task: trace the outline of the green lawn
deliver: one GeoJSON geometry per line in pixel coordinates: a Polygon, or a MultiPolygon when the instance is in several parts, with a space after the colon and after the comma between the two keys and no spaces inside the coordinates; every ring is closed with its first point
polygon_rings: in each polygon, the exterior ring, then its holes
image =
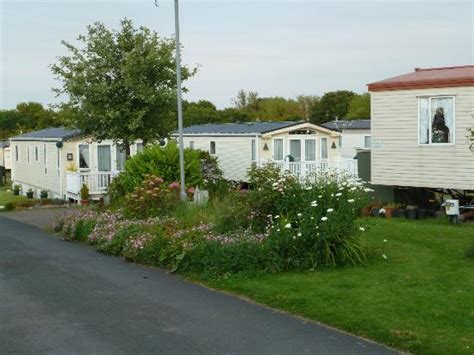
{"type": "Polygon", "coordinates": [[[12,191],[8,192],[7,190],[11,190],[11,188],[10,184],[6,184],[8,185],[2,186],[0,184],[0,206],[5,206],[6,204],[12,202],[25,201],[28,199],[24,196],[14,196],[12,191]]]}
{"type": "Polygon", "coordinates": [[[470,245],[474,245],[474,225],[449,225],[444,221],[418,221],[369,219],[366,237],[373,259],[363,266],[323,271],[255,276],[234,276],[227,279],[205,281],[209,286],[247,296],[258,302],[334,326],[397,348],[425,354],[474,354],[474,260],[464,258],[464,252],[470,245]]]}

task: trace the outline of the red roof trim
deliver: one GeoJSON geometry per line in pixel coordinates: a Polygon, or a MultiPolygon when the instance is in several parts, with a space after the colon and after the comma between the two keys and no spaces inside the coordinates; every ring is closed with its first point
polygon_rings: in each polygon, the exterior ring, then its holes
{"type": "Polygon", "coordinates": [[[391,78],[367,84],[369,91],[400,90],[404,90],[430,88],[457,87],[464,86],[474,86],[474,65],[466,65],[464,66],[458,66],[431,68],[415,68],[414,72],[401,75],[391,78]]]}
{"type": "Polygon", "coordinates": [[[454,87],[469,86],[474,86],[474,78],[458,78],[460,79],[430,80],[421,81],[405,82],[401,82],[379,83],[367,84],[369,91],[400,90],[409,90],[414,89],[435,88],[454,87]]]}

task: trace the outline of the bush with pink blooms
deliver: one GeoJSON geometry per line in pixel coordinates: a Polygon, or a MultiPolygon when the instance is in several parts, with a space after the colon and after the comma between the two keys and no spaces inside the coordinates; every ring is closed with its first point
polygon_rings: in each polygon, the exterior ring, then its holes
{"type": "Polygon", "coordinates": [[[178,182],[173,182],[169,185],[165,183],[164,179],[155,175],[147,174],[141,185],[136,187],[133,191],[125,196],[124,205],[124,212],[128,217],[145,218],[165,215],[171,213],[173,209],[179,202],[179,190],[180,186],[178,182]]]}

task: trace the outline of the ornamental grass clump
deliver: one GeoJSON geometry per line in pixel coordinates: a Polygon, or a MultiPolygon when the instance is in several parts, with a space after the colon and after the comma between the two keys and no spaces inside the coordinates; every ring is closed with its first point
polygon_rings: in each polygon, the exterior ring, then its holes
{"type": "Polygon", "coordinates": [[[365,254],[357,219],[361,209],[367,202],[367,194],[370,190],[365,188],[361,182],[348,176],[334,172],[326,172],[313,175],[302,181],[292,176],[275,172],[275,168],[271,166],[262,168],[254,168],[250,175],[254,188],[249,194],[249,203],[253,214],[252,227],[256,230],[265,230],[269,235],[265,242],[274,259],[271,268],[275,270],[304,269],[313,269],[317,267],[352,265],[365,261],[365,254]]]}

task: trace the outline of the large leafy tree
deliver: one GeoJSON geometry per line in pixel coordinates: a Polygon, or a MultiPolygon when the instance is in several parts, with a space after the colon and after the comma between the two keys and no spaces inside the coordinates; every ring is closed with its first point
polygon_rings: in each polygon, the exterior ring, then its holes
{"type": "Polygon", "coordinates": [[[0,138],[7,138],[19,133],[34,130],[41,129],[53,126],[57,126],[61,124],[58,113],[50,109],[44,108],[42,104],[35,102],[24,102],[18,104],[15,109],[7,110],[0,110],[0,138]]]}
{"type": "Polygon", "coordinates": [[[212,102],[205,100],[200,100],[197,102],[184,102],[183,108],[184,110],[184,125],[187,126],[199,124],[221,122],[220,118],[219,113],[216,107],[212,102]]]}
{"type": "Polygon", "coordinates": [[[370,114],[371,116],[370,109],[371,111],[370,104],[370,93],[365,93],[365,94],[354,96],[350,102],[348,111],[346,117],[348,119],[370,119],[370,114]]]}
{"type": "MultiPolygon", "coordinates": [[[[100,140],[108,138],[117,141],[122,141],[128,154],[130,143],[137,139],[142,139],[146,142],[155,140],[166,135],[175,127],[176,65],[174,57],[175,43],[173,39],[160,38],[156,33],[144,27],[134,28],[132,21],[128,19],[123,19],[119,30],[109,30],[101,22],[87,27],[87,34],[78,36],[79,46],[63,41],[69,55],[59,57],[57,62],[51,66],[52,71],[62,84],[62,88],[54,89],[58,95],[65,94],[70,100],[64,104],[72,112],[73,124],[100,140]]],[[[194,74],[194,70],[182,67],[182,76],[184,81],[194,74]]]]}
{"type": "Polygon", "coordinates": [[[326,122],[337,118],[341,119],[346,117],[349,107],[352,98],[356,96],[355,92],[344,90],[338,90],[340,91],[329,92],[325,93],[321,98],[318,103],[314,105],[311,114],[311,121],[318,124],[326,122]]]}

